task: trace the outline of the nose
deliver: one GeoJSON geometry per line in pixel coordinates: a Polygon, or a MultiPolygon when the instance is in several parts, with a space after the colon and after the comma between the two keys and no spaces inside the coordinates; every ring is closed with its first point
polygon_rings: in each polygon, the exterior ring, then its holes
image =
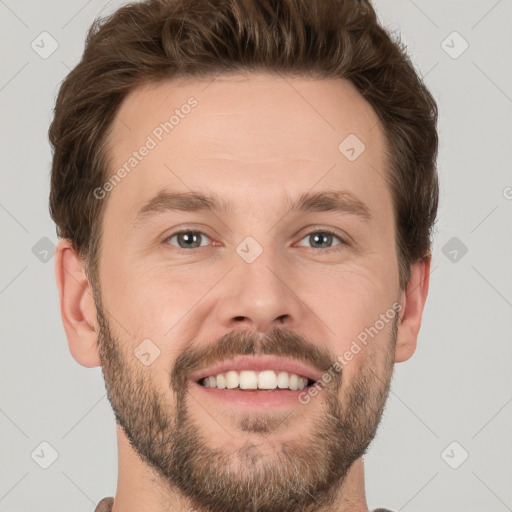
{"type": "Polygon", "coordinates": [[[293,270],[277,257],[274,252],[266,248],[261,255],[254,261],[249,263],[236,256],[233,261],[234,267],[223,282],[222,287],[219,291],[219,300],[217,304],[218,320],[223,327],[227,329],[246,327],[250,330],[263,333],[276,326],[281,327],[296,328],[301,318],[304,307],[297,294],[298,280],[293,274],[293,270]]]}

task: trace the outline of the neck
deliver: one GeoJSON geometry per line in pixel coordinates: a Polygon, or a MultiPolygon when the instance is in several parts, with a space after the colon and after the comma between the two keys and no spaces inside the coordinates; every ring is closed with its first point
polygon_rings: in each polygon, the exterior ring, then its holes
{"type": "MultiPolygon", "coordinates": [[[[155,470],[139,457],[131,445],[122,429],[117,424],[118,458],[118,476],[117,489],[112,512],[138,512],[143,509],[153,512],[191,512],[192,508],[189,500],[182,496],[179,491],[166,484],[155,470]]],[[[359,458],[350,468],[334,500],[334,504],[328,509],[315,510],[315,512],[368,512],[365,494],[364,472],[363,459],[359,458]]]]}

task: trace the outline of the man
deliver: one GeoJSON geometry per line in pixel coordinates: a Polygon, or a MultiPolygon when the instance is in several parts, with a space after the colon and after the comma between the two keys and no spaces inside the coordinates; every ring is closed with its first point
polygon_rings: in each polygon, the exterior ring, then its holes
{"type": "Polygon", "coordinates": [[[119,466],[117,492],[99,503],[96,512],[368,511],[364,483],[363,457],[376,433],[396,363],[409,359],[415,349],[429,282],[431,234],[438,202],[436,103],[416,73],[403,48],[384,31],[369,2],[322,0],[152,0],[122,7],[110,17],[93,23],[82,59],[61,85],[49,136],[54,149],[50,209],[61,237],[55,261],[63,322],[72,355],[84,367],[102,366],[107,391],[117,422],[119,466]]]}

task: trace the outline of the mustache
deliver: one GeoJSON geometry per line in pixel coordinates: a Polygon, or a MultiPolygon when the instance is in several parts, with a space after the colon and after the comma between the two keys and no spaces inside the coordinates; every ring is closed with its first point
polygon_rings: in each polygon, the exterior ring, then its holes
{"type": "Polygon", "coordinates": [[[270,355],[286,357],[307,363],[325,373],[336,361],[336,356],[329,349],[310,342],[306,337],[287,328],[275,327],[271,330],[262,334],[254,331],[242,330],[236,330],[228,332],[215,342],[202,346],[192,345],[184,350],[176,360],[171,375],[171,385],[177,390],[183,391],[191,374],[198,370],[227,359],[231,359],[237,356],[252,355],[270,355]]]}

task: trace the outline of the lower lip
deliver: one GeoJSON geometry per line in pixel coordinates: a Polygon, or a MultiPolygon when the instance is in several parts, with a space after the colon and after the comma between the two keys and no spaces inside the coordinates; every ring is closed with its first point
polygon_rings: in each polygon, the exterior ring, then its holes
{"type": "Polygon", "coordinates": [[[206,387],[201,385],[196,382],[191,381],[192,385],[211,398],[221,400],[237,407],[250,408],[285,407],[304,405],[299,400],[300,395],[308,393],[308,388],[300,390],[240,390],[239,388],[231,389],[221,389],[213,387],[206,387]]]}

